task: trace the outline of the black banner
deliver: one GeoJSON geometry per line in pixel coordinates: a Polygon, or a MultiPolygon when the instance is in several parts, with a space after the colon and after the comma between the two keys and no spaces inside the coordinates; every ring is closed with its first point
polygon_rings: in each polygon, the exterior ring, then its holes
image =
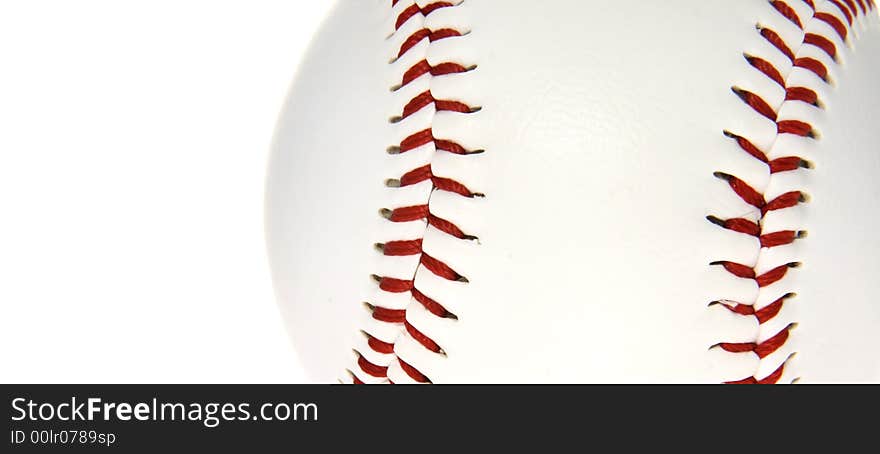
{"type": "Polygon", "coordinates": [[[294,452],[303,448],[322,448],[320,452],[353,447],[370,452],[385,447],[392,452],[420,446],[464,448],[479,443],[496,448],[568,442],[585,449],[605,440],[620,449],[637,448],[643,445],[715,437],[738,439],[731,434],[748,434],[748,443],[758,443],[762,436],[772,441],[775,434],[808,434],[813,427],[828,435],[837,426],[847,431],[846,444],[854,443],[857,435],[870,436],[875,429],[878,387],[861,386],[792,387],[523,385],[519,386],[382,386],[244,385],[2,385],[7,426],[4,452],[146,452],[220,449],[228,451],[294,452]]]}

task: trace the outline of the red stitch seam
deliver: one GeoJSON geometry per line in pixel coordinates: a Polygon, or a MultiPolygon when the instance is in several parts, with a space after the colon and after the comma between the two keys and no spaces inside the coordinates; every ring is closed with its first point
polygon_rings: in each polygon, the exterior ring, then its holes
{"type": "MultiPolygon", "coordinates": [[[[727,230],[756,237],[761,249],[785,246],[805,237],[806,231],[789,231],[763,232],[762,220],[768,212],[790,208],[807,201],[806,195],[799,191],[787,192],[768,202],[763,194],[741,179],[722,172],[716,172],[714,176],[725,181],[739,198],[760,211],[757,222],[742,218],[724,219],[709,215],[706,220],[727,230]]],[[[816,140],[817,135],[812,125],[807,122],[793,119],[778,120],[779,106],[773,107],[758,95],[738,87],[732,87],[732,92],[757,113],[777,123],[777,134],[792,134],[816,140]]],[[[842,41],[846,41],[853,18],[874,8],[873,0],[866,4],[859,0],[858,10],[854,0],[829,0],[844,16],[846,23],[834,15],[824,12],[817,12],[813,0],[802,0],[811,8],[812,16],[808,21],[820,21],[829,25],[842,41]]],[[[803,102],[820,109],[822,105],[816,92],[806,87],[789,86],[783,74],[770,62],[755,56],[745,55],[746,62],[785,89],[785,102],[803,102]]],[[[723,131],[726,136],[735,140],[739,147],[754,158],[767,164],[770,174],[813,168],[811,163],[797,156],[790,156],[770,160],[766,154],[746,138],[728,131],[723,131]]],[[[721,260],[709,264],[722,267],[730,274],[738,278],[753,280],[760,289],[783,280],[790,269],[800,266],[798,262],[782,264],[759,275],[752,266],[721,260]]],[[[781,348],[789,338],[789,333],[797,325],[793,323],[763,342],[722,342],[712,346],[730,353],[751,353],[762,359],[781,348]]],[[[799,57],[776,31],[759,25],[760,35],[790,60],[793,66],[810,71],[824,81],[828,82],[828,68],[821,62],[813,58],[799,57]]],[[[757,311],[753,304],[725,301],[715,301],[709,305],[721,305],[737,315],[755,317],[761,326],[778,315],[786,301],[794,297],[794,293],[789,293],[757,311]]],[[[816,47],[836,61],[838,49],[832,40],[819,34],[805,32],[798,49],[807,46],[816,47]]],[[[774,0],[769,3],[780,14],[800,29],[805,30],[803,21],[787,0],[774,0]]],[[[730,384],[776,384],[782,376],[788,358],[774,372],[764,378],[752,377],[726,382],[730,384]]]]}
{"type": "MultiPolygon", "coordinates": [[[[409,293],[413,304],[419,304],[434,316],[445,319],[458,320],[443,305],[418,290],[413,279],[417,271],[422,268],[443,279],[465,283],[467,279],[443,261],[427,253],[423,248],[423,238],[390,241],[374,245],[376,250],[386,257],[418,257],[418,264],[411,278],[401,278],[389,276],[372,276],[381,291],[391,293],[409,293]]],[[[407,320],[406,309],[389,309],[367,303],[366,305],[374,320],[396,326],[398,338],[390,342],[378,338],[366,332],[368,346],[377,353],[393,356],[391,363],[396,361],[402,371],[415,381],[421,383],[432,383],[429,377],[396,354],[394,347],[399,337],[405,333],[428,351],[445,356],[443,348],[434,340],[407,320]]],[[[390,222],[424,222],[426,226],[462,240],[472,240],[477,238],[466,233],[452,222],[438,217],[431,212],[430,195],[426,204],[382,209],[379,214],[390,222]]],[[[430,163],[407,172],[398,178],[385,181],[388,188],[402,188],[427,182],[432,185],[432,191],[444,191],[468,198],[485,196],[471,190],[465,185],[451,178],[435,175],[430,163]]],[[[453,140],[437,138],[431,128],[412,133],[398,144],[387,148],[390,154],[402,154],[433,143],[435,151],[464,155],[479,154],[483,150],[468,150],[453,140]]],[[[436,113],[442,111],[470,114],[481,110],[458,100],[436,99],[430,89],[413,97],[405,106],[400,116],[392,118],[390,122],[399,123],[432,104],[436,113]]],[[[433,66],[426,60],[422,60],[405,71],[400,85],[392,89],[398,89],[425,75],[433,77],[466,72],[473,69],[454,62],[444,62],[433,66]]],[[[464,36],[461,31],[449,28],[434,30],[423,28],[411,34],[401,45],[397,57],[397,61],[425,40],[429,42],[464,36]]],[[[438,9],[457,6],[451,2],[435,2],[423,7],[410,0],[410,4],[398,15],[395,25],[396,31],[416,16],[426,17],[438,9]]],[[[373,364],[358,352],[358,366],[364,374],[392,383],[388,378],[388,366],[373,364]]],[[[364,383],[355,374],[351,373],[353,383],[364,383]]],[[[392,8],[398,4],[400,0],[392,0],[392,8]]]]}

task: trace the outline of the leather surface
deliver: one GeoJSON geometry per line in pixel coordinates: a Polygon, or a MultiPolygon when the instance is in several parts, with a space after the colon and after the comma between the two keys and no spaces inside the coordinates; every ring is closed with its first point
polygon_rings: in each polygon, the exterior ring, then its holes
{"type": "MultiPolygon", "coordinates": [[[[804,35],[765,0],[648,2],[472,0],[412,20],[394,34],[394,20],[408,1],[391,8],[389,0],[339,1],[318,35],[298,74],[277,129],[267,186],[267,237],[279,305],[305,367],[315,381],[350,381],[349,368],[363,381],[381,381],[358,370],[353,347],[375,364],[389,364],[388,377],[399,384],[412,381],[390,356],[371,352],[360,329],[395,344],[395,354],[436,382],[718,382],[769,375],[791,355],[780,381],[880,381],[880,304],[876,304],[880,274],[877,202],[880,192],[876,123],[879,112],[880,29],[876,10],[856,20],[847,43],[838,40],[839,62],[828,61],[830,85],[786,61],[755,29],[760,23],[799,44],[804,35]],[[809,194],[810,202],[766,215],[764,228],[806,230],[810,236],[784,247],[761,249],[756,238],[727,231],[707,221],[706,216],[754,218],[757,214],[715,172],[738,176],[771,198],[794,189],[809,194]],[[733,85],[756,92],[779,108],[780,118],[807,119],[821,135],[818,140],[777,135],[775,123],[756,113],[730,90],[733,85]],[[744,60],[743,52],[764,57],[819,94],[825,109],[781,101],[786,93],[744,60]],[[418,265],[418,257],[385,257],[374,250],[374,243],[423,237],[425,251],[466,277],[468,283],[445,280],[418,265]],[[459,240],[418,222],[393,223],[381,217],[378,210],[429,203],[432,213],[455,224],[479,241],[459,240]],[[428,162],[436,175],[455,179],[486,198],[467,198],[431,189],[430,182],[403,188],[387,188],[384,183],[428,162]],[[721,133],[726,130],[747,136],[774,157],[794,154],[814,162],[815,169],[774,174],[721,133]],[[438,319],[406,295],[382,292],[370,275],[415,278],[415,286],[458,316],[458,320],[438,319]],[[430,106],[397,123],[389,122],[413,96],[429,88],[436,98],[459,100],[483,109],[475,113],[437,112],[430,106]],[[436,136],[485,153],[463,156],[436,150],[432,143],[397,156],[385,151],[409,135],[431,126],[436,136]],[[407,321],[444,348],[445,355],[430,352],[399,327],[373,320],[363,302],[407,311],[407,321]],[[801,263],[778,282],[764,288],[709,264],[720,259],[751,265],[760,273],[783,263],[801,263]],[[775,319],[763,325],[709,302],[721,300],[748,302],[760,307],[789,292],[796,293],[775,319]],[[420,59],[478,66],[473,71],[436,77],[425,76],[392,93],[403,72],[420,59]],[[708,348],[719,342],[759,342],[797,322],[784,346],[767,357],[708,348]],[[392,64],[405,37],[422,27],[467,30],[464,36],[419,44],[392,64]]],[[[809,20],[806,31],[833,34],[828,25],[809,20]]],[[[827,1],[816,1],[817,10],[841,14],[827,1]]],[[[800,14],[809,14],[801,0],[790,0],[800,14]]],[[[813,55],[808,46],[797,46],[798,55],[813,55]]]]}

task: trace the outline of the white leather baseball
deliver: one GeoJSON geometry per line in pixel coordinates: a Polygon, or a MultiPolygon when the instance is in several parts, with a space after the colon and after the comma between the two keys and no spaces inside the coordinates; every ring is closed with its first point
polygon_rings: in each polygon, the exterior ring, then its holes
{"type": "Polygon", "coordinates": [[[880,18],[868,0],[680,0],[632,2],[585,0],[342,0],[335,6],[302,64],[278,127],[268,176],[267,235],[274,280],[281,309],[304,366],[314,381],[375,383],[456,382],[880,382],[880,149],[878,143],[880,108],[880,18]]]}

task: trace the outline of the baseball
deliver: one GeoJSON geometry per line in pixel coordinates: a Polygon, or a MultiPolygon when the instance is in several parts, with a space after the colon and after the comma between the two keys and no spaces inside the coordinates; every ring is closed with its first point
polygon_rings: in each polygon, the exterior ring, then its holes
{"type": "Polygon", "coordinates": [[[268,173],[266,219],[268,249],[279,307],[302,364],[313,381],[335,383],[799,383],[880,382],[880,141],[880,16],[873,0],[683,0],[628,2],[585,0],[338,0],[300,66],[278,124],[268,173]]]}

